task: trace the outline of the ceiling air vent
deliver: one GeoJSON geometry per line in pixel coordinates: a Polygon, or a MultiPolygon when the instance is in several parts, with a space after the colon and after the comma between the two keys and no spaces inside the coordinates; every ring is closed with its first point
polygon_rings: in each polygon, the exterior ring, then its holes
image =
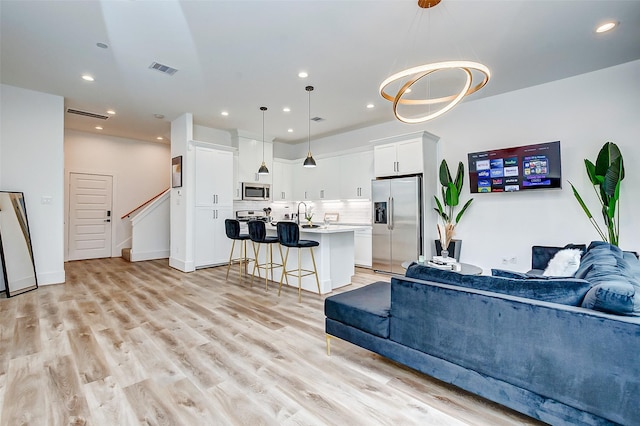
{"type": "Polygon", "coordinates": [[[320,117],[316,117],[318,116],[312,118],[309,120],[316,122],[326,121],[325,120],[325,119],[320,117]]]}
{"type": "Polygon", "coordinates": [[[155,62],[153,62],[148,68],[153,69],[168,75],[173,76],[178,70],[174,68],[155,62]]]}
{"type": "Polygon", "coordinates": [[[104,120],[107,120],[110,116],[91,112],[70,108],[67,108],[66,112],[72,114],[80,115],[82,116],[104,120]]]}

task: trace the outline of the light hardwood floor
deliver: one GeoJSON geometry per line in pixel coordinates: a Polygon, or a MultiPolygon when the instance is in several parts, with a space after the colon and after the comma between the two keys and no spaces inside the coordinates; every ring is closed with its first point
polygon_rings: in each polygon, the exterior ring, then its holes
{"type": "MultiPolygon", "coordinates": [[[[402,366],[349,343],[333,338],[331,357],[325,354],[323,297],[306,292],[299,304],[295,288],[286,288],[278,298],[275,282],[266,292],[263,281],[255,280],[253,288],[233,270],[227,282],[224,267],[204,269],[187,274],[169,268],[166,260],[132,263],[116,258],[66,263],[66,284],[47,286],[0,302],[0,425],[275,425],[492,425],[537,424],[531,419],[402,366]]],[[[342,289],[347,290],[390,277],[358,268],[353,284],[342,289]]]]}

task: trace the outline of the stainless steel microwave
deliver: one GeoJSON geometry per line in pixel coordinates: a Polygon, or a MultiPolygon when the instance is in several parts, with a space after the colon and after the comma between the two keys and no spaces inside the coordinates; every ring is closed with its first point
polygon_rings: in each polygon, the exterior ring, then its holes
{"type": "Polygon", "coordinates": [[[265,184],[249,182],[242,182],[242,199],[247,200],[266,201],[270,200],[270,184],[265,184]]]}

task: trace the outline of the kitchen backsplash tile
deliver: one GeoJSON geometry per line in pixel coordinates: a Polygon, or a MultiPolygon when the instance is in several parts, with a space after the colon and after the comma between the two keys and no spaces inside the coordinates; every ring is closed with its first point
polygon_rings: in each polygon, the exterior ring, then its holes
{"type": "MultiPolygon", "coordinates": [[[[371,201],[367,200],[350,200],[348,201],[311,201],[305,202],[308,208],[313,214],[313,222],[319,223],[323,222],[325,213],[339,213],[339,223],[352,224],[360,224],[371,225],[371,201]]],[[[278,202],[268,203],[257,201],[234,201],[234,211],[239,210],[261,210],[266,207],[272,207],[271,215],[275,221],[283,220],[287,213],[291,219],[293,214],[297,213],[297,209],[298,203],[292,202],[278,202]]],[[[304,221],[304,204],[299,207],[302,221],[304,221]]]]}

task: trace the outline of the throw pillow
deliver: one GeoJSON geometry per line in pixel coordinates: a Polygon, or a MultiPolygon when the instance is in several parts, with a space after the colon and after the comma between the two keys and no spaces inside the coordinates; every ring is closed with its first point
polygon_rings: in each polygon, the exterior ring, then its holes
{"type": "Polygon", "coordinates": [[[582,303],[582,307],[620,315],[640,315],[640,298],[635,297],[635,290],[633,286],[624,280],[619,280],[611,279],[611,280],[594,286],[587,292],[582,303]]]}
{"type": "Polygon", "coordinates": [[[543,273],[543,276],[570,277],[574,275],[580,266],[580,259],[582,251],[578,249],[564,249],[559,251],[558,251],[550,261],[543,273]]]}

